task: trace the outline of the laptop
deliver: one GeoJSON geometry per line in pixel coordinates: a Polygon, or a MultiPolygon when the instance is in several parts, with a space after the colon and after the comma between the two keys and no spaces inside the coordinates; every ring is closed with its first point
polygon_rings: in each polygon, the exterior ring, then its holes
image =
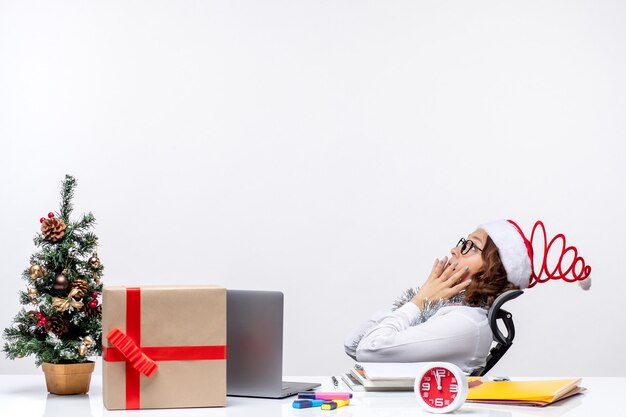
{"type": "Polygon", "coordinates": [[[271,398],[283,398],[321,386],[317,383],[286,382],[282,380],[283,330],[283,307],[284,297],[281,291],[227,290],[227,396],[237,396],[271,398]]]}

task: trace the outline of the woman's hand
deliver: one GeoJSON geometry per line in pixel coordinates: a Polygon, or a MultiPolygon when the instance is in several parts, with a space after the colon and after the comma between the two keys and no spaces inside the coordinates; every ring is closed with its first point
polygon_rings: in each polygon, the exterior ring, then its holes
{"type": "Polygon", "coordinates": [[[469,268],[465,267],[459,270],[455,269],[458,263],[452,264],[448,264],[448,258],[444,257],[442,261],[436,260],[431,272],[425,283],[411,301],[417,305],[422,310],[427,300],[436,301],[441,299],[447,300],[464,290],[472,281],[465,278],[469,275],[469,268]]]}

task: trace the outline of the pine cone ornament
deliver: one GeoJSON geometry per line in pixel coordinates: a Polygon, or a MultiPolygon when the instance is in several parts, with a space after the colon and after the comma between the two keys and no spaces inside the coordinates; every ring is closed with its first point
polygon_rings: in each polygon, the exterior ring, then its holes
{"type": "Polygon", "coordinates": [[[59,336],[60,336],[68,332],[69,328],[66,322],[61,317],[55,316],[51,316],[53,317],[49,317],[44,326],[47,332],[51,332],[59,336]]]}
{"type": "Polygon", "coordinates": [[[44,239],[50,242],[55,243],[59,241],[64,235],[66,227],[65,223],[60,219],[54,217],[43,220],[41,224],[41,231],[44,239]]]}
{"type": "Polygon", "coordinates": [[[88,291],[88,285],[86,281],[82,279],[75,279],[72,284],[72,288],[77,290],[76,294],[76,298],[82,298],[88,291]]]}
{"type": "Polygon", "coordinates": [[[102,307],[103,306],[99,305],[94,308],[87,307],[84,311],[86,317],[88,318],[92,317],[101,318],[102,316],[102,307]]]}

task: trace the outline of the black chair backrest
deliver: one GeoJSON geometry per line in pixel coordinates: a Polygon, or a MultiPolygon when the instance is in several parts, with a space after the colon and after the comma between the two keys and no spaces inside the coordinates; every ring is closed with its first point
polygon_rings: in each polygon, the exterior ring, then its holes
{"type": "Polygon", "coordinates": [[[511,346],[515,335],[515,327],[513,321],[512,314],[501,308],[505,303],[520,296],[524,292],[521,290],[511,290],[503,293],[497,297],[488,312],[488,321],[493,334],[494,340],[497,344],[491,350],[487,358],[485,367],[476,369],[472,372],[472,376],[483,376],[497,363],[511,346]],[[506,329],[507,334],[505,336],[498,327],[498,320],[502,320],[506,329]]]}

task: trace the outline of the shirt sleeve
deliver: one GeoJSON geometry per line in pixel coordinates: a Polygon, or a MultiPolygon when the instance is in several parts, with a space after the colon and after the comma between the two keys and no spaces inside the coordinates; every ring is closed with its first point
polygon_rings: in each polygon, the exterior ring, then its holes
{"type": "Polygon", "coordinates": [[[357,347],[360,342],[362,337],[366,334],[368,330],[381,322],[382,320],[390,315],[392,311],[390,309],[384,310],[385,309],[375,312],[372,317],[353,330],[345,339],[344,344],[345,352],[351,357],[356,360],[356,351],[357,347]]]}
{"type": "Polygon", "coordinates": [[[469,359],[475,357],[480,336],[480,332],[476,324],[468,317],[459,310],[452,310],[444,314],[434,316],[425,322],[415,326],[409,325],[420,313],[419,307],[410,302],[389,314],[368,329],[362,338],[356,350],[356,360],[363,362],[410,362],[443,361],[452,362],[464,368],[469,359]]]}

